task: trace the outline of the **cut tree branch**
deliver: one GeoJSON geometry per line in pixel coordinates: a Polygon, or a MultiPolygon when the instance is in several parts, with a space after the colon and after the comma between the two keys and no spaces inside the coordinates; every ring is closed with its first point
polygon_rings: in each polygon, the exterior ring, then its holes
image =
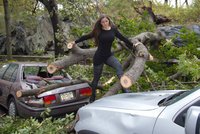
{"type": "MultiPolygon", "coordinates": [[[[91,58],[93,57],[95,52],[96,52],[97,48],[83,49],[78,46],[79,45],[73,45],[75,46],[71,49],[71,53],[67,56],[65,56],[60,60],[58,60],[54,62],[49,64],[47,68],[48,72],[52,74],[59,70],[74,64],[78,64],[77,63],[86,59],[91,58]]],[[[123,49],[121,48],[123,47],[118,47],[115,51],[114,49],[113,52],[118,52],[123,49]]]]}
{"type": "Polygon", "coordinates": [[[146,61],[148,59],[149,55],[148,51],[145,46],[141,43],[138,46],[137,44],[136,50],[137,56],[135,57],[135,61],[133,66],[126,72],[125,73],[121,78],[120,81],[121,85],[125,88],[128,88],[132,86],[136,81],[142,73],[143,72],[146,61]]]}
{"type": "Polygon", "coordinates": [[[48,91],[61,87],[65,87],[66,86],[78,84],[83,83],[83,81],[81,80],[71,80],[71,81],[63,83],[59,83],[53,84],[46,86],[34,89],[28,90],[20,90],[16,92],[16,95],[19,99],[19,97],[32,96],[37,96],[42,93],[48,91]]]}
{"type": "MultiPolygon", "coordinates": [[[[133,44],[137,44],[136,46],[136,50],[133,56],[131,53],[123,63],[122,65],[124,70],[126,70],[126,68],[129,75],[129,71],[131,72],[135,72],[133,78],[131,76],[129,80],[135,82],[139,77],[143,71],[145,63],[148,58],[150,58],[150,55],[147,50],[146,46],[147,46],[149,42],[157,41],[158,42],[164,38],[161,34],[160,32],[156,33],[149,32],[145,32],[133,37],[135,38],[130,38],[130,39],[133,44]],[[141,53],[139,55],[139,52],[142,52],[143,48],[145,50],[143,51],[145,55],[144,57],[138,57],[141,53]],[[139,46],[137,45],[140,44],[139,46]]],[[[119,81],[112,86],[104,96],[107,96],[115,94],[121,89],[123,88],[120,83],[119,81]]],[[[149,44],[152,45],[156,45],[154,44],[149,44]]],[[[127,78],[129,78],[128,76],[127,78]]]]}

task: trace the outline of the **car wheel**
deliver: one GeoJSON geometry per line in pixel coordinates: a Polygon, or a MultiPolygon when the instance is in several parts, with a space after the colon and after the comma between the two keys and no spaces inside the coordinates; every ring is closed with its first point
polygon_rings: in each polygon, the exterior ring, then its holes
{"type": "Polygon", "coordinates": [[[18,112],[17,111],[16,103],[14,99],[15,98],[11,98],[9,101],[8,108],[8,115],[11,116],[17,116],[18,112]]]}

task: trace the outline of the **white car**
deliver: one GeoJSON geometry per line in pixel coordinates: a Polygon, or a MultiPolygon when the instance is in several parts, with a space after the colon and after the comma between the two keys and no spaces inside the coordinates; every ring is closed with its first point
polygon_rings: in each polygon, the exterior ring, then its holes
{"type": "Polygon", "coordinates": [[[190,90],[175,90],[155,91],[136,93],[127,93],[115,95],[108,97],[103,98],[98,100],[79,109],[77,114],[78,120],[75,126],[75,131],[79,134],[185,134],[185,122],[186,116],[188,109],[192,106],[200,106],[200,87],[190,90]]]}

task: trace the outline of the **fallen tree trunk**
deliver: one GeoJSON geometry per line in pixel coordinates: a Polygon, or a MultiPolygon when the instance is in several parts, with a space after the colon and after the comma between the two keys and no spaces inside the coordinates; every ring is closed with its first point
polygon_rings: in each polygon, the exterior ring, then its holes
{"type": "Polygon", "coordinates": [[[105,95],[102,96],[105,97],[110,96],[116,94],[121,88],[122,90],[122,87],[119,81],[117,81],[109,90],[105,95]]]}
{"type": "Polygon", "coordinates": [[[47,68],[48,72],[52,74],[61,69],[67,67],[71,65],[76,64],[79,62],[84,60],[88,58],[92,58],[93,57],[96,50],[96,48],[86,49],[82,49],[76,45],[72,48],[72,53],[71,53],[67,56],[65,56],[62,60],[58,60],[50,64],[49,64],[47,68]]]}
{"type": "MultiPolygon", "coordinates": [[[[52,74],[59,70],[74,64],[78,64],[77,63],[86,59],[91,58],[93,57],[97,49],[98,48],[84,49],[80,48],[80,47],[76,45],[71,49],[71,53],[67,56],[64,56],[63,59],[55,61],[56,62],[51,63],[48,65],[47,70],[50,74],[52,74]]],[[[118,47],[115,51],[114,49],[113,52],[118,52],[123,49],[121,48],[123,47],[118,47]]]]}
{"type": "Polygon", "coordinates": [[[149,21],[155,23],[157,25],[164,23],[170,22],[172,20],[167,17],[163,15],[157,15],[153,12],[152,7],[152,3],[153,2],[149,1],[149,6],[145,6],[143,2],[143,6],[141,7],[136,7],[134,6],[135,11],[139,14],[142,15],[144,15],[145,12],[147,12],[149,16],[149,21]]]}
{"type": "Polygon", "coordinates": [[[177,73],[171,76],[169,76],[169,79],[173,80],[178,78],[178,77],[182,76],[182,73],[181,72],[177,72],[177,73]]]}
{"type": "MultiPolygon", "coordinates": [[[[117,92],[123,88],[120,83],[120,81],[117,81],[109,90],[109,92],[108,90],[104,96],[103,94],[103,97],[110,96],[116,94],[117,92]]],[[[127,58],[122,64],[122,66],[123,70],[124,70],[132,66],[132,63],[131,63],[134,59],[133,55],[130,54],[127,58]]]]}
{"type": "Polygon", "coordinates": [[[147,46],[148,44],[149,43],[155,47],[157,47],[158,44],[155,44],[154,41],[156,42],[160,42],[163,38],[164,40],[163,34],[162,36],[162,32],[158,31],[160,32],[155,33],[149,32],[144,32],[138,35],[133,38],[131,38],[131,42],[132,40],[133,44],[137,44],[135,43],[139,42],[143,43],[143,45],[147,46]]]}
{"type": "Polygon", "coordinates": [[[142,73],[144,69],[145,63],[149,56],[149,54],[145,46],[141,43],[139,43],[141,44],[136,46],[136,50],[135,52],[136,54],[134,58],[129,55],[126,61],[122,64],[124,68],[125,67],[128,68],[127,72],[121,77],[120,81],[117,81],[109,90],[103,97],[104,97],[116,94],[117,92],[123,88],[129,88],[131,86],[132,86],[142,73]],[[135,62],[133,64],[129,63],[131,62],[135,62]],[[129,81],[129,83],[126,82],[129,81]],[[135,61],[130,61],[133,60],[135,61]],[[129,64],[129,68],[128,66],[129,64]],[[128,86],[127,85],[128,83],[128,86]]]}
{"type": "Polygon", "coordinates": [[[36,96],[44,92],[52,90],[58,88],[67,86],[72,85],[83,83],[83,81],[81,80],[71,80],[71,81],[63,83],[59,83],[53,84],[46,86],[34,89],[28,90],[20,90],[16,92],[16,95],[19,99],[19,97],[32,96],[36,96]]]}
{"type": "MultiPolygon", "coordinates": [[[[121,79],[119,83],[119,81],[114,84],[108,91],[104,96],[107,96],[115,94],[121,89],[122,89],[122,85],[125,88],[129,87],[136,82],[139,77],[142,73],[144,69],[145,63],[151,56],[148,51],[146,46],[157,46],[158,44],[153,43],[156,42],[160,42],[160,40],[164,38],[163,37],[160,32],[156,33],[148,32],[144,32],[132,38],[130,38],[130,40],[133,44],[135,48],[135,51],[130,50],[132,56],[128,56],[126,60],[124,62],[124,67],[125,73],[121,79]]],[[[51,64],[52,65],[56,68],[53,72],[49,68],[48,71],[50,70],[50,73],[53,73],[61,68],[64,68],[77,63],[88,58],[92,58],[96,50],[97,49],[81,49],[77,46],[74,46],[71,51],[72,53],[68,55],[70,56],[66,56],[61,60],[56,61],[50,64],[49,63],[48,69],[51,64]]]]}
{"type": "MultiPolygon", "coordinates": [[[[128,77],[131,82],[130,86],[131,85],[134,84],[141,74],[144,68],[145,63],[147,59],[153,60],[150,54],[148,52],[146,48],[146,47],[148,44],[154,46],[152,47],[157,47],[158,44],[157,43],[161,41],[164,37],[163,36],[160,32],[156,33],[149,32],[145,32],[138,35],[133,38],[130,38],[131,42],[135,45],[136,49],[135,53],[131,55],[129,55],[124,63],[122,64],[124,68],[122,69],[126,70],[126,68],[128,73],[123,74],[125,75],[124,76],[127,74],[129,75],[134,74],[133,77],[128,77]],[[139,54],[139,50],[141,52],[142,49],[144,49],[143,54],[144,52],[144,57],[138,57],[141,53],[139,54]],[[137,48],[137,44],[140,43],[140,44],[137,48]],[[156,42],[156,44],[155,44],[151,42],[156,42]],[[148,58],[146,57],[148,54],[148,58]],[[140,67],[141,65],[141,69],[140,67]],[[130,70],[130,74],[129,72],[130,70]]],[[[103,97],[113,95],[117,93],[117,92],[123,88],[119,81],[113,85],[103,97]]],[[[121,81],[126,83],[126,78],[124,82],[124,80],[121,81]]]]}
{"type": "Polygon", "coordinates": [[[146,61],[147,59],[148,61],[149,55],[148,50],[146,48],[142,43],[138,43],[137,47],[136,45],[137,56],[135,57],[135,61],[133,66],[121,77],[120,81],[121,85],[125,88],[130,88],[136,81],[142,73],[143,72],[146,61]]]}

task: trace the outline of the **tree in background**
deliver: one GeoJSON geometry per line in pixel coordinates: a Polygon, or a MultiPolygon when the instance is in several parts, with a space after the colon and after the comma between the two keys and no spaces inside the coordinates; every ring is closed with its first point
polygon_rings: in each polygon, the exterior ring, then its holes
{"type": "Polygon", "coordinates": [[[57,56],[61,53],[63,53],[62,45],[58,42],[60,42],[57,36],[57,34],[61,28],[58,26],[61,26],[60,22],[61,23],[58,16],[58,8],[56,0],[36,0],[37,2],[39,1],[44,5],[48,12],[50,16],[51,21],[53,28],[54,37],[55,53],[55,57],[59,57],[57,56]]]}
{"type": "MultiPolygon", "coordinates": [[[[62,16],[59,16],[60,13],[65,16],[63,18],[67,19],[70,21],[74,21],[75,16],[78,18],[82,18],[84,16],[89,16],[92,18],[92,16],[90,16],[92,13],[91,11],[87,11],[94,8],[92,4],[93,4],[93,2],[89,0],[81,0],[75,1],[77,0],[72,1],[70,0],[66,1],[60,0],[59,3],[55,0],[36,0],[38,3],[38,1],[42,3],[44,5],[48,12],[49,13],[53,29],[54,35],[55,54],[55,57],[57,57],[64,54],[63,45],[65,45],[67,41],[67,37],[63,34],[63,28],[61,23],[62,19],[62,16]],[[61,6],[64,8],[58,9],[58,4],[61,6]],[[87,14],[84,15],[84,13],[89,13],[87,14]]],[[[98,9],[97,12],[99,12],[98,9]]]]}
{"type": "Polygon", "coordinates": [[[8,59],[11,59],[12,57],[12,51],[11,40],[10,37],[11,39],[11,35],[10,26],[11,28],[10,20],[10,16],[9,7],[8,0],[3,0],[4,7],[5,19],[6,33],[6,43],[7,53],[8,59]]]}

